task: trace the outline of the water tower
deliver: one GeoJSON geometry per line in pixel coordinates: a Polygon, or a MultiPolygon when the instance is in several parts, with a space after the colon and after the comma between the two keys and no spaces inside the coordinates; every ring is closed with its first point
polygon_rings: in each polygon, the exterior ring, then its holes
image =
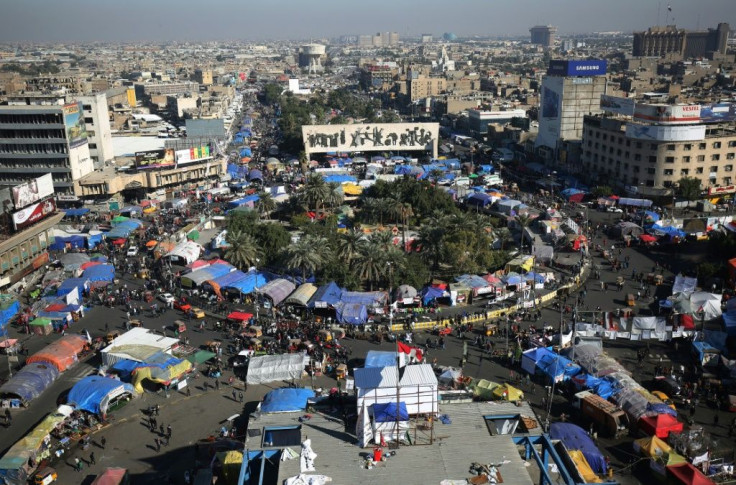
{"type": "Polygon", "coordinates": [[[326,54],[326,48],[324,45],[316,44],[307,44],[300,47],[299,58],[299,66],[306,69],[309,74],[317,73],[323,71],[322,59],[326,54]]]}

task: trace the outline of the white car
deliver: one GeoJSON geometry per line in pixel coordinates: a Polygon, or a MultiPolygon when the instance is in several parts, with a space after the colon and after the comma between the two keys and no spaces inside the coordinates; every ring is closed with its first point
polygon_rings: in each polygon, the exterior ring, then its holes
{"type": "Polygon", "coordinates": [[[126,256],[128,257],[132,257],[137,256],[138,252],[138,247],[136,246],[131,246],[127,251],[126,256]]]}
{"type": "Polygon", "coordinates": [[[607,212],[612,213],[623,213],[623,210],[617,207],[614,207],[612,206],[607,208],[607,212]]]}
{"type": "Polygon", "coordinates": [[[158,299],[166,304],[173,303],[175,300],[174,296],[169,293],[158,294],[158,299]]]}

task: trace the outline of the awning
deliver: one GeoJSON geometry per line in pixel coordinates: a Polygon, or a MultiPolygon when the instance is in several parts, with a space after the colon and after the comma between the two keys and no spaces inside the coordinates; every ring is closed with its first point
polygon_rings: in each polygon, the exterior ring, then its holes
{"type": "Polygon", "coordinates": [[[230,320],[240,321],[245,322],[249,321],[253,316],[253,314],[242,312],[235,311],[230,313],[227,317],[230,320]]]}

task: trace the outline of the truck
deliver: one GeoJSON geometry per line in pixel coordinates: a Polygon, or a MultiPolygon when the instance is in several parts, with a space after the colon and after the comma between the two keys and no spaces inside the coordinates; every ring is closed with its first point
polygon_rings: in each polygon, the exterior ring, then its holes
{"type": "Polygon", "coordinates": [[[589,391],[585,390],[575,394],[573,405],[581,414],[584,418],[594,423],[597,430],[603,435],[614,438],[618,438],[628,434],[629,422],[628,417],[624,411],[616,406],[612,403],[589,391]]]}

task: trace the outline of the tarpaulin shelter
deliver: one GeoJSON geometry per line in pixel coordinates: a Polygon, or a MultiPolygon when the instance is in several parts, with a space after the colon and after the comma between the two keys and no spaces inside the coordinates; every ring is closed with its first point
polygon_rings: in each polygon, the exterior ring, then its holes
{"type": "Polygon", "coordinates": [[[20,312],[20,304],[14,295],[0,295],[0,336],[7,336],[7,326],[12,319],[20,312]]]}
{"type": "Polygon", "coordinates": [[[647,234],[643,234],[639,236],[639,239],[644,243],[649,244],[653,243],[657,241],[657,238],[653,236],[647,234]]]}
{"type": "Polygon", "coordinates": [[[115,278],[115,267],[110,264],[102,264],[86,268],[82,277],[88,279],[93,286],[96,286],[100,283],[112,283],[115,278]]]}
{"type": "Polygon", "coordinates": [[[306,307],[308,303],[311,298],[316,292],[318,288],[314,284],[310,283],[303,283],[288,297],[284,301],[285,304],[290,305],[296,305],[306,307]]]}
{"type": "Polygon", "coordinates": [[[505,267],[505,271],[508,272],[514,271],[515,272],[524,273],[528,272],[532,270],[534,265],[534,256],[528,255],[519,255],[507,263],[505,267]]]}
{"type": "Polygon", "coordinates": [[[398,353],[394,351],[383,351],[371,350],[367,352],[365,360],[364,367],[368,367],[379,368],[389,366],[395,366],[397,363],[398,353]]]}
{"type": "Polygon", "coordinates": [[[404,284],[397,287],[393,295],[396,300],[414,299],[418,294],[417,290],[413,287],[409,285],[404,284]]]}
{"type": "Polygon", "coordinates": [[[82,249],[87,247],[87,240],[84,236],[80,235],[58,236],[58,235],[54,237],[53,242],[49,245],[49,249],[59,251],[66,249],[82,249]]]}
{"type": "Polygon", "coordinates": [[[632,222],[623,221],[618,223],[610,229],[609,233],[611,237],[616,238],[622,238],[626,236],[636,237],[640,236],[643,232],[642,228],[636,224],[632,222]]]}
{"type": "Polygon", "coordinates": [[[684,238],[687,234],[683,231],[672,226],[662,226],[655,223],[655,224],[650,227],[649,231],[657,235],[668,236],[671,238],[684,238]]]}
{"type": "Polygon", "coordinates": [[[335,282],[331,282],[325,285],[320,286],[310,299],[307,306],[310,308],[324,308],[333,307],[336,303],[340,301],[343,290],[335,282]]]}
{"type": "Polygon", "coordinates": [[[578,450],[582,452],[593,471],[597,473],[603,474],[607,473],[606,459],[586,432],[576,424],[561,422],[556,422],[551,424],[549,434],[552,439],[560,440],[568,450],[578,450]]]}
{"type": "Polygon", "coordinates": [[[709,343],[704,341],[692,341],[692,348],[694,356],[701,367],[718,367],[720,363],[720,351],[709,343]]]}
{"type": "Polygon", "coordinates": [[[261,413],[297,412],[306,410],[307,406],[308,400],[315,397],[315,393],[312,389],[298,388],[280,388],[269,391],[265,396],[260,406],[261,413]]]}
{"type": "Polygon", "coordinates": [[[245,322],[248,322],[253,316],[253,314],[244,312],[234,311],[230,313],[229,313],[227,317],[230,320],[245,322]]]}
{"type": "Polygon", "coordinates": [[[478,398],[482,400],[491,400],[493,397],[493,389],[494,389],[500,386],[500,384],[495,382],[484,379],[481,379],[473,382],[472,387],[474,397],[478,398]]]}
{"type": "Polygon", "coordinates": [[[67,403],[78,410],[83,410],[105,418],[109,404],[115,400],[127,394],[131,397],[135,397],[136,395],[132,385],[112,378],[93,375],[84,378],[75,384],[69,392],[67,403]]]}
{"type": "Polygon", "coordinates": [[[620,197],[618,203],[620,205],[638,207],[650,207],[653,205],[653,201],[646,199],[640,199],[620,197]]]}
{"type": "Polygon", "coordinates": [[[578,472],[582,478],[584,483],[603,483],[602,479],[598,477],[591,467],[582,451],[578,450],[568,450],[568,454],[572,460],[578,472]]]}
{"type": "Polygon", "coordinates": [[[167,359],[174,359],[170,354],[172,347],[180,342],[178,338],[166,337],[152,332],[148,329],[141,327],[134,327],[113,340],[109,345],[101,350],[102,364],[110,366],[120,360],[125,359],[148,363],[165,361],[167,359]]]}
{"type": "Polygon", "coordinates": [[[181,360],[169,356],[166,365],[149,365],[137,368],[133,372],[131,383],[135,390],[141,395],[144,391],[142,384],[145,379],[166,386],[170,385],[172,381],[180,379],[192,369],[192,363],[187,360],[181,360]]]}
{"type": "Polygon", "coordinates": [[[425,306],[434,300],[439,298],[443,298],[449,296],[445,290],[431,286],[427,286],[421,290],[422,304],[425,306]]]}
{"type": "Polygon", "coordinates": [[[697,315],[698,319],[703,319],[706,321],[712,320],[721,316],[722,312],[721,306],[722,296],[721,294],[702,292],[693,292],[690,296],[690,305],[693,311],[697,315]]]}
{"type": "Polygon", "coordinates": [[[309,364],[309,356],[301,353],[295,353],[291,354],[264,355],[251,357],[248,367],[248,371],[246,379],[247,384],[263,384],[276,381],[280,381],[297,380],[301,378],[306,366],[309,364]]]}
{"type": "Polygon", "coordinates": [[[372,427],[373,425],[373,436],[378,437],[377,443],[382,436],[385,441],[394,441],[401,438],[401,434],[408,429],[409,414],[405,402],[397,402],[392,401],[384,403],[374,403],[370,408],[370,412],[373,418],[372,427]]]}
{"type": "Polygon", "coordinates": [[[61,373],[78,361],[78,356],[88,344],[87,339],[80,335],[71,334],[63,336],[58,340],[48,345],[43,349],[30,356],[26,361],[27,364],[32,363],[46,363],[55,366],[61,373]]]}
{"type": "MultiPolygon", "coordinates": [[[[227,276],[237,272],[229,273],[221,277],[223,280],[223,284],[221,285],[221,289],[227,291],[236,291],[243,294],[249,294],[258,288],[262,287],[266,284],[267,280],[266,276],[263,273],[255,271],[249,271],[248,273],[244,273],[242,278],[234,276],[231,280],[226,281],[227,276]]],[[[215,280],[216,283],[219,280],[215,280]]]]}
{"type": "Polygon", "coordinates": [[[638,439],[633,441],[633,447],[635,451],[640,453],[645,456],[652,457],[659,457],[672,452],[672,448],[667,443],[656,436],[652,435],[653,436],[638,439]]]}
{"type": "Polygon", "coordinates": [[[673,478],[678,483],[685,485],[717,485],[714,481],[705,476],[698,468],[689,463],[684,463],[666,467],[667,475],[673,478]]]}
{"type": "Polygon", "coordinates": [[[63,296],[77,289],[80,296],[87,293],[90,288],[90,283],[89,278],[83,277],[79,278],[69,278],[63,281],[57,288],[56,296],[63,296]]]}
{"type": "Polygon", "coordinates": [[[164,258],[171,259],[180,263],[181,265],[182,261],[184,265],[189,264],[195,261],[199,258],[202,249],[200,245],[192,241],[187,240],[180,243],[169,252],[163,256],[164,258]]]}
{"type": "Polygon", "coordinates": [[[55,381],[59,374],[59,370],[55,366],[44,363],[31,363],[26,365],[4,384],[0,388],[0,397],[7,398],[19,398],[24,405],[28,403],[40,395],[49,385],[55,381]]]}
{"type": "Polygon", "coordinates": [[[210,265],[196,270],[181,276],[181,283],[183,287],[195,287],[200,285],[207,281],[214,280],[229,273],[236,269],[231,264],[222,262],[210,265]]]}
{"type": "Polygon", "coordinates": [[[80,217],[85,215],[89,213],[91,209],[87,208],[73,208],[69,209],[64,209],[64,217],[80,217]]]}
{"type": "Polygon", "coordinates": [[[131,219],[120,223],[114,226],[111,231],[108,232],[106,236],[109,239],[113,239],[122,238],[127,239],[131,233],[135,231],[141,226],[142,226],[142,222],[135,220],[131,219]]]}
{"type": "Polygon", "coordinates": [[[546,377],[547,382],[558,382],[569,379],[581,372],[581,366],[562,356],[551,352],[540,357],[535,366],[541,374],[546,377]]]}
{"type": "Polygon", "coordinates": [[[478,192],[472,194],[466,198],[466,204],[470,206],[482,208],[491,205],[493,201],[492,197],[484,193],[478,192]]]}
{"type": "Polygon", "coordinates": [[[340,303],[351,304],[362,304],[369,308],[382,307],[388,303],[388,296],[387,292],[381,291],[366,292],[348,291],[342,291],[340,299],[340,303]]]}
{"type": "Polygon", "coordinates": [[[660,220],[660,216],[656,212],[650,211],[643,211],[643,215],[644,221],[647,224],[651,224],[655,223],[660,220]]]}
{"type": "Polygon", "coordinates": [[[274,306],[278,306],[282,302],[295,290],[295,284],[287,279],[281,278],[277,278],[267,283],[263,286],[257,289],[256,292],[269,298],[274,306]]]}
{"type": "Polygon", "coordinates": [[[666,440],[671,432],[678,433],[682,432],[683,428],[683,423],[679,421],[674,417],[669,414],[656,414],[658,415],[645,417],[641,418],[638,423],[639,429],[648,434],[656,436],[666,440]]]}
{"type": "Polygon", "coordinates": [[[672,294],[683,293],[687,293],[689,294],[695,291],[697,286],[697,278],[691,277],[687,277],[679,274],[675,276],[675,277],[672,289],[672,294]]]}
{"type": "Polygon", "coordinates": [[[518,401],[524,399],[524,395],[523,391],[509,384],[503,384],[496,387],[492,390],[492,396],[494,400],[514,401],[518,401]]]}
{"type": "Polygon", "coordinates": [[[64,269],[64,271],[71,272],[78,270],[81,265],[85,263],[90,261],[90,257],[85,254],[81,253],[68,253],[63,255],[58,259],[64,269]]]}
{"type": "Polygon", "coordinates": [[[339,324],[359,325],[367,323],[368,317],[367,307],[363,304],[357,303],[345,303],[341,301],[335,305],[336,317],[339,324]]]}

